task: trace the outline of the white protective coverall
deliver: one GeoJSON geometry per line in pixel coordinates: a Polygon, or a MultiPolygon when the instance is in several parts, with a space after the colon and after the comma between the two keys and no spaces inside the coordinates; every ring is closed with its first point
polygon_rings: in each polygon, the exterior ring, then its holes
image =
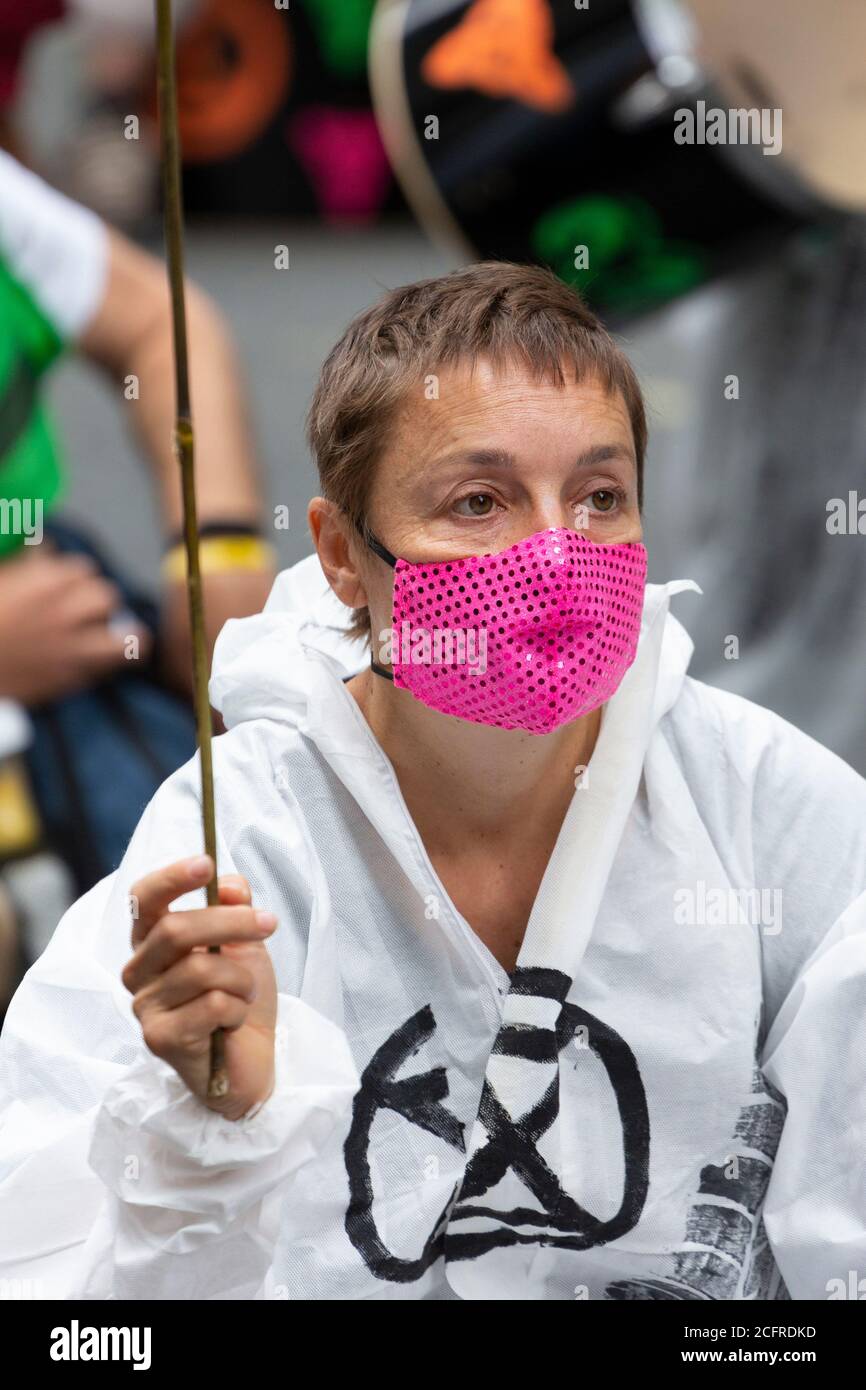
{"type": "Polygon", "coordinates": [[[346,615],[312,557],[280,575],[263,615],[227,623],[217,646],[211,694],[229,729],[215,744],[219,871],[244,874],[257,904],[279,914],[269,947],[280,993],[275,1093],[257,1112],[234,1124],[205,1109],[168,1066],[146,1050],[119,972],[131,953],[128,889],[144,873],[201,850],[197,760],[176,771],[149,804],[118,870],[74,904],[15,995],[0,1042],[0,1278],[26,1281],[45,1298],[138,1299],[721,1299],[830,1298],[866,1265],[866,783],[844,763],[771,712],[687,676],[692,643],[668,603],[689,581],[647,587],[638,657],[604,710],[598,743],[568,810],[510,978],[448,899],[409,815],[393,770],[343,682],[365,665],[366,651],[343,635],[346,615]]]}

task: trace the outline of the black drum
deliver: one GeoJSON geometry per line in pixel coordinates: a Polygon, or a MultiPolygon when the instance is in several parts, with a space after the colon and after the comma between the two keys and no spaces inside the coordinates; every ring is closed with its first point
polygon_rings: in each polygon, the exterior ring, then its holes
{"type": "Polygon", "coordinates": [[[380,0],[372,29],[370,62],[375,108],[385,142],[410,204],[430,234],[473,257],[546,262],[609,317],[626,317],[667,301],[768,248],[806,221],[829,213],[791,179],[778,155],[706,139],[706,112],[729,105],[709,84],[691,55],[682,11],[661,0],[592,0],[582,9],[571,0],[380,0]],[[685,128],[684,110],[695,115],[694,143],[677,143],[676,130],[685,128]]]}

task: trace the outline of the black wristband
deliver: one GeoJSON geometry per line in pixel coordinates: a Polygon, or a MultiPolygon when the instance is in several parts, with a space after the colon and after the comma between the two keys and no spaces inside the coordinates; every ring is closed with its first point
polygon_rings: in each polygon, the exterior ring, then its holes
{"type": "MultiPolygon", "coordinates": [[[[198,530],[199,538],[204,539],[211,536],[248,536],[258,538],[263,536],[263,528],[256,523],[230,520],[212,520],[199,525],[198,530]]],[[[165,546],[165,554],[179,546],[185,543],[184,531],[180,529],[167,539],[165,546]]]]}

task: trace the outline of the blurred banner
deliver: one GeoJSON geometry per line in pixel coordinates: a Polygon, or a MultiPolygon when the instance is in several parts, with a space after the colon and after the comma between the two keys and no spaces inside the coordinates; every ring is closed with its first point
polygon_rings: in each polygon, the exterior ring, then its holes
{"type": "Polygon", "coordinates": [[[327,220],[371,220],[388,205],[400,204],[370,104],[367,79],[367,41],[374,0],[296,0],[290,9],[271,0],[205,0],[180,36],[178,54],[179,106],[187,202],[191,211],[267,214],[319,215],[327,220]]]}
{"type": "MultiPolygon", "coordinates": [[[[375,0],[226,0],[184,0],[176,5],[179,113],[185,170],[185,202],[190,213],[260,216],[288,215],[365,224],[389,209],[406,209],[393,177],[372,110],[367,73],[367,44],[375,0]]],[[[153,10],[152,0],[32,0],[32,11],[22,16],[13,0],[0,0],[0,114],[16,96],[30,40],[58,19],[74,43],[71,67],[80,67],[80,106],[54,135],[41,162],[46,173],[72,195],[115,222],[134,230],[154,217],[158,200],[153,10]],[[138,124],[129,130],[130,112],[138,124]]],[[[7,128],[0,144],[16,144],[7,128]]],[[[45,92],[50,105],[56,93],[45,92]]]]}

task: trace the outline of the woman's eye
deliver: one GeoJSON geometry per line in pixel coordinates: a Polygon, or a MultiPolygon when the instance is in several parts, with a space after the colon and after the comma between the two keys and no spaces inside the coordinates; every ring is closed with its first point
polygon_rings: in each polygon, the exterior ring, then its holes
{"type": "Polygon", "coordinates": [[[489,515],[495,501],[490,494],[473,494],[458,500],[455,506],[458,510],[464,507],[468,509],[460,512],[461,515],[467,515],[479,517],[489,515]]]}
{"type": "Polygon", "coordinates": [[[616,494],[610,490],[602,489],[594,492],[591,496],[591,500],[598,511],[604,512],[608,512],[612,510],[616,504],[618,499],[616,494]]]}

